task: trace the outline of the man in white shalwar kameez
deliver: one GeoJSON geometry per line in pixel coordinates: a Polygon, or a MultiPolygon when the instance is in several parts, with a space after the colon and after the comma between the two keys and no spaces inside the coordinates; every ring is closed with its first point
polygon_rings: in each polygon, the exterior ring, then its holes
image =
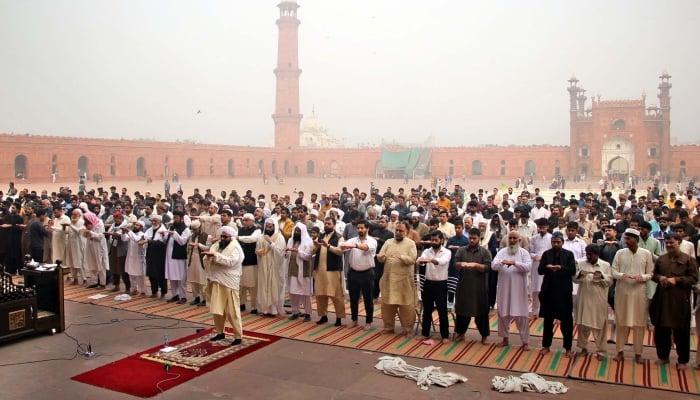
{"type": "Polygon", "coordinates": [[[51,239],[51,252],[52,250],[51,260],[52,264],[56,260],[61,260],[65,266],[71,266],[66,263],[66,237],[63,233],[71,222],[69,217],[64,214],[62,206],[59,204],[53,205],[53,214],[54,218],[49,222],[52,234],[51,239]]]}
{"type": "Polygon", "coordinates": [[[537,272],[542,255],[545,251],[551,249],[551,241],[552,235],[548,233],[549,221],[545,218],[540,218],[535,221],[537,228],[537,233],[529,239],[529,250],[532,257],[532,261],[530,289],[532,300],[532,318],[536,319],[539,314],[540,304],[539,297],[543,276],[537,272]]]}
{"type": "Polygon", "coordinates": [[[173,297],[167,302],[177,302],[184,305],[187,301],[186,293],[187,281],[187,252],[186,247],[190,234],[190,230],[184,223],[183,216],[183,212],[177,210],[173,212],[173,222],[169,231],[166,232],[166,243],[167,241],[165,264],[165,278],[170,281],[173,297]]]}
{"type": "Polygon", "coordinates": [[[232,326],[234,339],[231,343],[231,347],[242,344],[243,333],[238,291],[242,269],[242,262],[244,258],[244,253],[238,242],[232,239],[235,233],[232,227],[222,227],[219,239],[208,251],[204,251],[205,259],[205,265],[208,271],[208,283],[205,289],[209,304],[211,314],[213,314],[216,335],[210,338],[210,341],[219,341],[225,338],[224,328],[227,319],[232,326]]]}
{"type": "Polygon", "coordinates": [[[109,264],[108,257],[108,252],[103,221],[93,213],[86,213],[84,216],[84,228],[82,232],[86,238],[84,264],[90,273],[90,278],[94,282],[88,282],[88,288],[96,288],[101,289],[105,287],[106,283],[106,271],[109,264]]]}
{"type": "Polygon", "coordinates": [[[626,343],[630,328],[633,330],[633,345],[635,356],[635,360],[638,364],[643,362],[642,356],[644,333],[647,326],[648,310],[646,291],[646,282],[652,278],[654,266],[652,253],[638,246],[640,233],[637,229],[627,228],[623,236],[626,247],[617,251],[612,266],[612,276],[616,279],[615,302],[615,320],[617,327],[616,341],[617,361],[622,361],[624,356],[623,350],[626,343]]]}
{"type": "Polygon", "coordinates": [[[144,237],[143,222],[139,220],[133,222],[131,230],[126,230],[122,235],[122,241],[127,243],[127,254],[125,262],[125,272],[129,277],[131,285],[132,294],[146,295],[145,276],[146,263],[145,259],[146,253],[146,248],[145,244],[138,244],[144,237]]]}
{"type": "Polygon", "coordinates": [[[305,322],[311,321],[311,298],[313,294],[313,286],[312,282],[313,276],[313,242],[308,232],[305,224],[301,222],[296,222],[292,235],[288,241],[284,256],[284,270],[287,271],[287,289],[289,293],[292,312],[292,316],[288,319],[293,320],[303,316],[305,322]],[[302,305],[304,309],[304,315],[300,312],[302,305]]]}
{"type": "Polygon", "coordinates": [[[509,345],[509,329],[511,321],[515,320],[522,343],[523,350],[529,351],[528,290],[527,277],[531,269],[532,261],[529,251],[520,246],[520,236],[517,231],[512,231],[507,234],[508,246],[498,252],[492,263],[492,269],[498,272],[498,285],[496,302],[498,315],[498,335],[504,339],[497,346],[501,347],[509,345]]]}
{"type": "Polygon", "coordinates": [[[262,237],[258,241],[256,247],[256,253],[258,260],[257,303],[258,311],[264,315],[269,316],[274,316],[283,313],[285,277],[283,261],[284,252],[286,245],[284,238],[279,230],[276,218],[266,218],[262,237]]]}
{"type": "Polygon", "coordinates": [[[66,254],[63,265],[71,267],[71,274],[72,284],[75,285],[79,284],[78,277],[80,273],[80,282],[85,281],[86,278],[84,266],[86,238],[82,232],[84,228],[84,223],[82,211],[76,208],[71,211],[71,223],[63,230],[66,246],[66,254]]]}

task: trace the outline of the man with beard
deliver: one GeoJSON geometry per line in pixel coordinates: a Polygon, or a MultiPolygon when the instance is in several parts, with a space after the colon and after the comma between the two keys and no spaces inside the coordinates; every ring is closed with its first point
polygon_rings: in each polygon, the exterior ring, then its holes
{"type": "Polygon", "coordinates": [[[209,236],[202,230],[200,221],[195,220],[190,223],[191,234],[188,240],[187,255],[187,276],[194,298],[190,305],[206,306],[206,299],[203,292],[207,282],[207,274],[204,268],[204,256],[203,251],[208,250],[207,241],[209,236]]]}
{"type": "Polygon", "coordinates": [[[201,227],[202,231],[209,235],[212,239],[216,238],[220,229],[222,225],[222,221],[221,216],[218,212],[219,207],[215,202],[211,202],[207,209],[208,214],[204,215],[191,217],[193,221],[194,220],[199,220],[202,225],[201,227]]]}
{"type": "Polygon", "coordinates": [[[190,230],[183,222],[184,214],[182,211],[173,211],[173,222],[166,234],[166,240],[165,277],[170,280],[173,296],[167,302],[176,302],[184,305],[187,301],[187,294],[186,290],[187,282],[187,244],[190,234],[190,230]]]}
{"type": "Polygon", "coordinates": [[[415,244],[412,240],[405,238],[407,230],[406,222],[402,221],[396,224],[395,238],[387,240],[376,258],[385,264],[385,269],[380,283],[382,295],[381,310],[385,333],[393,333],[397,313],[405,336],[409,336],[416,319],[415,311],[416,299],[417,294],[413,275],[417,252],[415,244]]]}
{"type": "Polygon", "coordinates": [[[577,345],[581,350],[582,356],[588,353],[587,346],[591,332],[597,347],[597,360],[602,361],[606,355],[606,339],[608,312],[608,296],[609,288],[612,283],[612,271],[609,263],[599,258],[600,248],[596,243],[586,246],[586,261],[579,263],[579,271],[574,278],[574,282],[579,283],[579,301],[577,305],[576,322],[578,329],[578,336],[577,345]]]}
{"type": "Polygon", "coordinates": [[[536,319],[539,314],[540,308],[540,303],[539,296],[542,283],[542,275],[536,272],[535,269],[539,267],[540,261],[544,252],[552,248],[552,235],[548,233],[549,223],[548,219],[544,218],[541,218],[535,221],[537,225],[537,234],[532,237],[530,241],[529,250],[532,257],[532,271],[531,276],[530,289],[532,300],[532,318],[536,319]]]}
{"type": "Polygon", "coordinates": [[[113,221],[106,234],[107,240],[109,263],[112,280],[114,287],[111,291],[116,292],[120,290],[120,281],[123,279],[125,287],[125,294],[131,291],[129,278],[125,271],[125,264],[127,253],[127,244],[122,238],[127,227],[128,223],[125,219],[121,211],[117,211],[112,215],[113,221]]]}
{"type": "MultiPolygon", "coordinates": [[[[283,258],[286,245],[285,240],[277,225],[277,219],[273,217],[266,219],[263,234],[258,241],[256,245],[256,252],[258,264],[257,297],[257,305],[264,316],[274,316],[283,313],[285,273],[283,269],[283,258]]],[[[291,218],[288,222],[291,224],[291,218]]]]}
{"type": "Polygon", "coordinates": [[[421,214],[415,211],[410,214],[411,221],[411,225],[413,229],[421,238],[426,235],[429,231],[428,227],[425,223],[421,222],[421,214]]]}
{"type": "Polygon", "coordinates": [[[447,249],[443,247],[443,234],[439,231],[433,231],[428,234],[430,238],[429,245],[422,253],[417,262],[424,265],[425,273],[425,280],[423,284],[421,295],[423,304],[423,318],[421,322],[422,328],[422,340],[428,340],[431,335],[431,329],[433,325],[433,310],[437,309],[439,317],[440,331],[442,343],[447,343],[449,335],[449,323],[447,309],[447,288],[448,270],[451,257],[451,252],[447,249]]]}
{"type": "Polygon", "coordinates": [[[341,326],[342,320],[345,316],[345,309],[342,283],[343,279],[343,251],[340,246],[344,240],[336,231],[335,220],[329,217],[324,220],[324,229],[323,236],[314,242],[314,253],[316,254],[314,267],[315,291],[316,299],[318,307],[317,311],[320,318],[317,324],[324,324],[328,322],[327,314],[327,310],[329,299],[333,301],[334,307],[336,311],[336,317],[335,326],[341,326]]]}
{"type": "MultiPolygon", "coordinates": [[[[394,237],[394,233],[387,229],[388,219],[386,216],[381,216],[375,228],[371,230],[370,234],[377,242],[377,246],[376,253],[378,254],[386,241],[394,237]]],[[[373,298],[373,302],[377,304],[380,294],[379,282],[383,274],[384,268],[384,263],[379,261],[375,254],[375,266],[373,298]]]]}
{"type": "Polygon", "coordinates": [[[376,252],[377,244],[376,240],[368,235],[369,223],[364,220],[356,222],[357,236],[349,239],[342,243],[340,246],[343,251],[349,253],[347,258],[349,268],[347,274],[347,284],[350,301],[352,327],[358,326],[358,318],[359,300],[360,294],[362,295],[366,312],[365,323],[364,330],[370,329],[373,321],[373,315],[374,309],[372,296],[374,283],[374,260],[376,252]]]}
{"type": "Polygon", "coordinates": [[[542,347],[540,351],[541,355],[549,353],[553,338],[554,319],[558,319],[563,337],[563,346],[565,350],[565,357],[572,357],[573,326],[572,311],[573,313],[572,278],[576,272],[576,263],[573,253],[563,248],[563,234],[558,232],[551,235],[551,248],[544,252],[539,262],[537,273],[543,276],[540,294],[541,307],[538,315],[544,318],[544,323],[542,347]]]}
{"type": "Polygon", "coordinates": [[[65,264],[71,267],[71,276],[73,285],[78,285],[78,273],[81,277],[81,281],[85,281],[84,261],[85,257],[86,238],[82,232],[84,228],[84,223],[82,211],[78,208],[74,208],[71,213],[71,222],[63,232],[65,236],[66,248],[66,255],[65,264]]]}
{"type": "Polygon", "coordinates": [[[145,263],[146,249],[144,245],[138,244],[144,237],[142,222],[138,220],[133,223],[131,230],[124,229],[121,240],[127,244],[127,250],[125,264],[125,274],[129,277],[132,294],[138,294],[145,295],[146,291],[144,274],[145,270],[145,263]]]}
{"type": "Polygon", "coordinates": [[[498,335],[503,338],[497,347],[506,347],[509,343],[509,328],[511,321],[515,321],[522,343],[523,351],[529,351],[528,297],[527,288],[527,276],[531,269],[532,261],[529,252],[520,246],[520,236],[517,231],[510,231],[507,236],[508,246],[499,251],[493,261],[492,268],[498,272],[497,310],[498,314],[498,335]]]}
{"type": "Polygon", "coordinates": [[[234,339],[231,343],[231,347],[242,344],[243,332],[239,300],[239,284],[242,271],[242,262],[244,254],[238,242],[232,240],[235,233],[234,228],[223,226],[217,242],[213,244],[209,250],[202,253],[206,256],[205,264],[208,268],[208,283],[206,287],[206,296],[209,300],[210,311],[213,315],[216,334],[209,341],[219,341],[225,339],[225,323],[227,319],[232,326],[234,339]]]}
{"type": "Polygon", "coordinates": [[[166,250],[165,239],[167,232],[162,223],[162,217],[158,215],[151,216],[151,227],[146,232],[144,236],[139,242],[140,245],[147,245],[146,262],[146,273],[149,279],[151,286],[151,298],[157,298],[159,288],[161,293],[159,297],[164,298],[167,293],[167,282],[165,278],[165,254],[166,250]]]}
{"type": "Polygon", "coordinates": [[[70,218],[64,214],[62,206],[56,203],[53,207],[53,219],[48,222],[52,232],[51,242],[52,258],[52,262],[59,260],[66,262],[66,244],[64,232],[66,228],[70,223],[70,218]]]}
{"type": "Polygon", "coordinates": [[[649,310],[651,320],[655,327],[654,332],[654,338],[658,359],[657,364],[661,365],[669,363],[669,357],[672,343],[675,343],[678,360],[678,369],[685,369],[690,357],[690,329],[692,313],[690,303],[691,288],[698,283],[698,269],[695,259],[680,251],[680,243],[683,237],[676,233],[666,237],[665,241],[666,253],[658,258],[654,267],[653,280],[658,283],[649,310]]]}
{"type": "Polygon", "coordinates": [[[455,296],[455,312],[456,316],[455,329],[455,341],[463,340],[466,332],[473,317],[482,339],[481,343],[485,344],[490,333],[489,320],[489,291],[488,282],[492,259],[490,251],[480,245],[481,233],[479,229],[473,228],[469,231],[468,245],[460,248],[454,257],[454,262],[459,278],[455,296]]]}
{"type": "Polygon", "coordinates": [[[292,237],[289,239],[284,255],[285,271],[287,271],[287,289],[289,293],[292,312],[292,316],[288,319],[295,320],[302,316],[305,322],[311,321],[311,297],[313,294],[313,285],[312,281],[313,267],[313,243],[303,222],[299,221],[295,225],[292,237]],[[304,315],[300,312],[302,305],[305,311],[304,315]]]}
{"type": "Polygon", "coordinates": [[[43,262],[44,243],[46,238],[51,234],[47,229],[48,225],[46,213],[46,209],[42,208],[38,208],[36,211],[36,218],[31,219],[27,225],[29,248],[30,255],[34,261],[43,262]]]}
{"type": "Polygon", "coordinates": [[[630,228],[625,231],[623,236],[626,247],[617,252],[612,264],[613,276],[616,280],[615,303],[615,319],[617,328],[616,341],[617,361],[623,361],[623,351],[631,327],[633,331],[633,344],[635,355],[635,360],[638,364],[643,362],[642,356],[644,333],[647,324],[648,310],[648,305],[646,297],[646,281],[652,278],[654,264],[652,258],[652,254],[647,250],[640,248],[638,244],[640,234],[638,230],[630,228]]]}
{"type": "MultiPolygon", "coordinates": [[[[447,240],[445,247],[450,250],[451,254],[450,264],[448,270],[448,277],[457,277],[458,273],[457,269],[454,264],[455,264],[455,255],[460,248],[467,245],[469,243],[467,237],[464,233],[464,227],[462,221],[456,221],[455,225],[455,236],[447,240]]],[[[452,293],[448,293],[448,301],[454,301],[452,293]]]]}
{"type": "Polygon", "coordinates": [[[257,228],[253,214],[247,213],[241,218],[242,226],[238,231],[238,240],[245,256],[242,262],[242,275],[240,281],[240,311],[245,311],[248,298],[250,296],[251,314],[257,314],[257,280],[258,270],[257,266],[258,262],[256,251],[257,242],[261,239],[262,235],[261,230],[257,228]]]}

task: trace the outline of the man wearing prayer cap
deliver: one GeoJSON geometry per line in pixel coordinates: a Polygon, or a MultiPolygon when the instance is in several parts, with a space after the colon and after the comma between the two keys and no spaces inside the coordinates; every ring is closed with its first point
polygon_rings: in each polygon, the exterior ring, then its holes
{"type": "Polygon", "coordinates": [[[624,232],[623,237],[626,247],[617,252],[612,264],[612,276],[616,279],[615,302],[615,320],[617,327],[616,341],[617,361],[623,361],[623,352],[630,328],[633,332],[633,345],[636,363],[643,363],[642,355],[644,334],[647,325],[648,311],[646,293],[646,282],[652,278],[654,265],[652,253],[639,246],[640,231],[629,227],[624,232]]]}
{"type": "Polygon", "coordinates": [[[191,234],[188,241],[187,254],[188,265],[187,274],[187,280],[189,281],[194,298],[190,305],[202,306],[206,305],[206,300],[204,296],[204,289],[207,283],[207,275],[204,266],[204,251],[208,250],[207,242],[208,236],[201,228],[202,223],[198,220],[193,220],[190,225],[191,234]]]}
{"type": "Polygon", "coordinates": [[[202,253],[206,256],[205,263],[209,272],[206,293],[209,300],[210,311],[213,316],[216,334],[209,341],[220,341],[225,339],[225,323],[227,319],[233,328],[233,340],[230,345],[235,346],[242,344],[243,333],[239,299],[239,286],[242,273],[242,262],[244,258],[244,253],[238,242],[233,239],[234,230],[226,226],[221,228],[219,239],[209,250],[202,253]]]}
{"type": "Polygon", "coordinates": [[[240,302],[240,310],[245,312],[247,303],[250,296],[251,314],[257,314],[257,301],[258,261],[256,251],[256,246],[262,235],[261,230],[255,225],[255,216],[250,213],[245,213],[242,218],[241,222],[241,226],[238,230],[238,240],[245,256],[242,263],[242,275],[240,281],[240,288],[239,292],[240,302]]]}

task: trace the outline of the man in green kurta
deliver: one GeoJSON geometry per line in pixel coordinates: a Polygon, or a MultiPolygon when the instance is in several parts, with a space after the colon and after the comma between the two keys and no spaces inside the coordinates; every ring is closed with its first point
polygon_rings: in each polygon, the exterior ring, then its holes
{"type": "Polygon", "coordinates": [[[408,230],[405,221],[399,221],[395,227],[394,238],[386,241],[377,257],[379,261],[384,263],[384,273],[379,283],[382,295],[381,300],[381,310],[385,333],[394,333],[395,318],[397,313],[405,336],[409,335],[415,322],[416,316],[415,311],[417,295],[414,277],[414,269],[417,253],[415,242],[405,237],[408,230]]]}

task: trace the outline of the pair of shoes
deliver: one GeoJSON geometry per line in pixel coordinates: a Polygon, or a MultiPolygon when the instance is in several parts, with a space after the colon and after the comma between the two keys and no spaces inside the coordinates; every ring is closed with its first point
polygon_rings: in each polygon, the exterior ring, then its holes
{"type": "Polygon", "coordinates": [[[177,302],[180,300],[179,295],[176,295],[171,298],[167,300],[168,303],[177,302]]]}
{"type": "Polygon", "coordinates": [[[99,284],[97,283],[90,285],[85,288],[89,289],[95,289],[99,287],[99,284]]]}
{"type": "Polygon", "coordinates": [[[225,334],[223,333],[219,333],[209,339],[209,341],[216,341],[223,340],[225,338],[225,334]]]}
{"type": "Polygon", "coordinates": [[[181,298],[178,302],[177,300],[177,304],[185,304],[187,303],[187,299],[185,298],[181,298]]]}
{"type": "Polygon", "coordinates": [[[200,302],[200,298],[198,297],[196,297],[193,301],[188,304],[195,306],[193,305],[198,305],[200,302]]]}
{"type": "Polygon", "coordinates": [[[242,344],[242,339],[236,338],[238,339],[236,339],[231,342],[231,346],[236,346],[242,344]]]}
{"type": "Polygon", "coordinates": [[[258,314],[258,310],[256,309],[252,309],[250,313],[251,314],[256,315],[258,314]]]}
{"type": "Polygon", "coordinates": [[[206,300],[204,300],[197,304],[198,307],[201,307],[206,306],[206,300]]]}
{"type": "Polygon", "coordinates": [[[315,323],[319,325],[324,324],[328,322],[328,320],[327,316],[323,316],[315,323]]]}
{"type": "Polygon", "coordinates": [[[304,314],[304,318],[303,321],[305,322],[309,322],[311,321],[311,317],[310,314],[304,314]]]}
{"type": "Polygon", "coordinates": [[[242,312],[246,310],[246,306],[247,305],[243,304],[241,305],[240,306],[240,311],[242,312]]]}
{"type": "Polygon", "coordinates": [[[156,293],[151,294],[149,297],[152,298],[157,298],[158,296],[158,294],[156,293]]]}
{"type": "Polygon", "coordinates": [[[295,320],[297,319],[302,315],[298,313],[296,314],[294,314],[289,317],[288,316],[288,320],[295,320]]]}

